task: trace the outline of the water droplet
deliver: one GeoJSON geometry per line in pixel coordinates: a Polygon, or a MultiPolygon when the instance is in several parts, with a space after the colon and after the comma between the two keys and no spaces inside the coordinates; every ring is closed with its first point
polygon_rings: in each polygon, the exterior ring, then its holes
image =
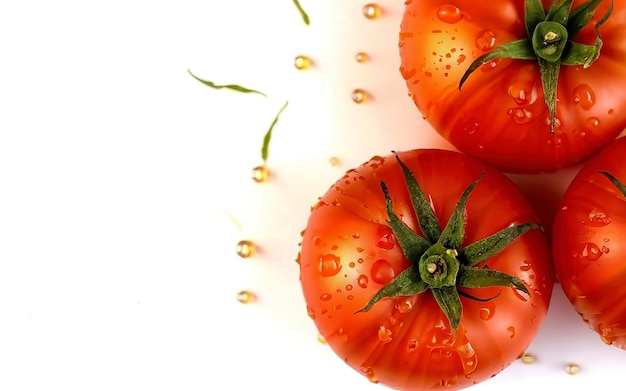
{"type": "Polygon", "coordinates": [[[522,266],[520,266],[520,270],[525,272],[530,270],[532,267],[530,263],[526,260],[524,260],[522,266]]]}
{"type": "Polygon", "coordinates": [[[467,337],[464,337],[464,343],[458,346],[456,349],[459,355],[463,369],[465,375],[468,375],[476,370],[478,363],[478,359],[474,349],[470,342],[467,339],[467,337]]]}
{"type": "Polygon", "coordinates": [[[591,117],[586,121],[593,127],[597,127],[599,124],[600,120],[596,117],[591,117]]]}
{"type": "Polygon", "coordinates": [[[483,320],[488,320],[492,318],[494,314],[495,311],[491,308],[484,307],[480,309],[480,318],[483,320]]]}
{"type": "Polygon", "coordinates": [[[391,264],[387,261],[383,259],[379,259],[372,264],[371,270],[370,274],[373,282],[380,284],[386,284],[392,280],[395,276],[395,272],[391,264]]]}
{"type": "Polygon", "coordinates": [[[515,328],[513,326],[509,326],[507,329],[507,331],[509,334],[510,338],[514,338],[515,334],[515,328]]]}
{"type": "Polygon", "coordinates": [[[238,242],[236,246],[236,252],[239,257],[244,258],[248,258],[254,255],[255,251],[256,251],[256,247],[253,242],[252,242],[248,240],[243,240],[239,242],[238,242]]]}
{"type": "Polygon", "coordinates": [[[467,57],[466,55],[462,54],[460,54],[457,58],[457,65],[459,65],[465,61],[467,57]]]}
{"type": "Polygon", "coordinates": [[[403,66],[402,65],[399,69],[402,76],[405,80],[409,80],[410,79],[417,73],[417,69],[415,68],[407,68],[403,66]]]}
{"type": "Polygon", "coordinates": [[[583,83],[577,86],[573,90],[573,98],[574,102],[579,104],[581,108],[585,110],[589,110],[595,105],[596,97],[594,92],[588,84],[583,83]]]}
{"type": "Polygon", "coordinates": [[[329,164],[332,166],[337,166],[341,165],[341,162],[339,158],[334,156],[330,158],[329,159],[329,164]]]}
{"type": "Polygon", "coordinates": [[[493,69],[497,66],[498,63],[497,60],[493,60],[488,62],[487,62],[482,65],[481,64],[480,70],[484,72],[489,71],[493,69]]]}
{"type": "Polygon", "coordinates": [[[525,364],[529,364],[534,362],[535,361],[535,357],[531,354],[526,352],[522,355],[521,360],[521,362],[525,364]]]}
{"type": "Polygon", "coordinates": [[[399,314],[406,314],[412,310],[413,306],[412,302],[409,300],[402,300],[400,303],[396,304],[396,308],[399,314]]]}
{"type": "Polygon", "coordinates": [[[368,277],[364,275],[360,275],[357,280],[357,284],[362,288],[367,288],[368,283],[369,281],[368,277]]]}
{"type": "Polygon", "coordinates": [[[330,301],[332,299],[332,295],[329,293],[325,293],[321,295],[320,296],[320,300],[323,301],[330,301]]]}
{"type": "Polygon", "coordinates": [[[595,227],[600,227],[605,226],[611,223],[611,219],[607,215],[606,213],[595,208],[589,212],[587,225],[591,225],[595,227]]]}
{"type": "Polygon", "coordinates": [[[580,369],[579,365],[578,365],[574,363],[568,363],[565,368],[566,373],[571,375],[575,375],[579,373],[580,369]]]}
{"type": "Polygon", "coordinates": [[[437,360],[446,360],[452,357],[452,351],[448,348],[444,346],[436,346],[432,348],[431,347],[430,355],[432,359],[437,360]]]}
{"type": "Polygon", "coordinates": [[[533,117],[532,113],[529,109],[525,108],[513,108],[508,110],[508,114],[512,117],[513,121],[518,124],[525,124],[531,121],[533,117]]]}
{"type": "Polygon", "coordinates": [[[353,300],[354,298],[354,296],[352,295],[348,295],[347,298],[347,300],[353,300]]]}
{"type": "Polygon", "coordinates": [[[522,105],[533,104],[537,100],[538,96],[538,90],[535,84],[528,83],[524,81],[514,81],[509,87],[507,92],[510,97],[514,100],[517,105],[522,105]]]}
{"type": "Polygon", "coordinates": [[[464,130],[467,134],[474,134],[479,128],[479,123],[478,119],[473,118],[469,120],[465,123],[464,130]]]}
{"type": "Polygon", "coordinates": [[[313,309],[308,305],[306,306],[307,312],[308,317],[314,320],[315,318],[315,313],[313,309]]]}
{"type": "Polygon", "coordinates": [[[351,291],[353,289],[353,285],[349,284],[348,285],[347,284],[345,288],[346,290],[347,291],[351,291]]]}
{"type": "Polygon", "coordinates": [[[415,339],[414,339],[410,341],[407,347],[407,351],[409,352],[413,352],[417,349],[418,345],[418,341],[415,339]]]}
{"type": "Polygon", "coordinates": [[[298,55],[300,56],[295,57],[294,64],[295,68],[299,70],[304,70],[310,68],[312,61],[307,57],[302,55],[298,55]]]}
{"type": "Polygon", "coordinates": [[[379,229],[380,238],[377,243],[377,247],[386,250],[391,250],[395,245],[395,238],[390,228],[382,225],[379,229]]]}
{"type": "Polygon", "coordinates": [[[257,166],[252,169],[252,178],[255,182],[260,183],[262,183],[268,180],[269,176],[269,170],[264,166],[257,166]]]}
{"type": "Polygon", "coordinates": [[[384,326],[380,326],[379,330],[378,331],[378,337],[379,341],[386,344],[387,343],[391,342],[392,338],[392,331],[388,329],[384,326]]]}
{"type": "Polygon", "coordinates": [[[372,20],[377,18],[381,15],[382,11],[379,5],[372,3],[365,5],[362,10],[363,15],[368,19],[372,20]]]}
{"type": "Polygon", "coordinates": [[[599,247],[596,244],[592,243],[586,243],[583,248],[581,255],[584,259],[585,258],[590,261],[596,261],[602,254],[599,247]]]}
{"type": "Polygon", "coordinates": [[[449,4],[447,5],[443,5],[438,8],[437,13],[437,17],[442,21],[446,23],[453,24],[458,22],[462,19],[463,15],[460,9],[454,5],[449,4]]]}
{"type": "Polygon", "coordinates": [[[353,268],[357,265],[353,262],[350,262],[349,265],[350,268],[353,268]]]}
{"type": "Polygon", "coordinates": [[[366,93],[364,90],[360,89],[354,89],[352,93],[352,99],[354,102],[359,104],[364,102],[366,99],[366,93]]]}
{"type": "Polygon", "coordinates": [[[476,46],[479,50],[486,51],[490,50],[495,46],[496,38],[495,34],[489,30],[482,30],[478,35],[475,42],[476,46]]]}
{"type": "Polygon", "coordinates": [[[238,301],[243,304],[250,304],[257,300],[255,299],[257,298],[255,294],[249,291],[244,290],[237,293],[236,297],[237,301],[238,301]]]}
{"type": "Polygon", "coordinates": [[[318,270],[323,277],[330,277],[335,275],[341,270],[342,266],[340,260],[340,258],[335,255],[331,254],[327,254],[319,258],[319,266],[318,270]]]}
{"type": "Polygon", "coordinates": [[[358,63],[363,63],[367,61],[368,60],[368,56],[367,54],[363,52],[360,52],[356,54],[355,58],[358,63]]]}
{"type": "Polygon", "coordinates": [[[361,366],[361,370],[370,382],[374,383],[378,383],[378,381],[375,376],[375,372],[373,368],[371,367],[367,367],[363,366],[362,368],[361,366]]]}
{"type": "Polygon", "coordinates": [[[320,333],[318,333],[318,335],[317,339],[319,343],[326,345],[327,343],[326,338],[320,333]]]}

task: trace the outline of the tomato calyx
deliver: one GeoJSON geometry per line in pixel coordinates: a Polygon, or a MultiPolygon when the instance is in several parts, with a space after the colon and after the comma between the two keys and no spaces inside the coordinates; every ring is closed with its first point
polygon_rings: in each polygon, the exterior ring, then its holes
{"type": "Polygon", "coordinates": [[[598,170],[598,172],[608,178],[613,184],[621,193],[625,198],[626,196],[626,185],[613,175],[610,173],[606,171],[600,170],[598,170]]]}
{"type": "Polygon", "coordinates": [[[479,67],[489,62],[500,59],[536,60],[539,65],[545,102],[548,108],[550,129],[551,133],[555,133],[556,117],[556,89],[560,67],[564,65],[589,67],[598,59],[603,42],[600,35],[599,28],[610,16],[613,10],[613,1],[606,13],[595,23],[596,39],[592,45],[578,43],[571,40],[589,23],[602,0],[590,0],[571,10],[573,0],[554,0],[548,11],[544,10],[541,0],[525,0],[525,24],[528,37],[500,45],[476,59],[468,68],[459,82],[460,90],[468,77],[479,67]]]}
{"type": "Polygon", "coordinates": [[[405,181],[418,222],[423,237],[407,226],[393,210],[393,202],[385,183],[381,181],[380,185],[385,198],[388,217],[387,222],[404,254],[412,265],[403,271],[374,295],[364,307],[357,312],[367,312],[381,299],[415,295],[430,291],[449,321],[451,328],[457,331],[462,314],[461,296],[480,301],[487,301],[496,297],[481,299],[466,293],[458,288],[479,288],[497,286],[512,287],[530,296],[528,289],[518,277],[477,265],[498,253],[526,232],[532,229],[544,230],[540,225],[532,222],[508,227],[492,235],[463,247],[466,220],[465,209],[469,197],[486,172],[475,181],[468,185],[457,202],[454,211],[442,231],[436,217],[421,188],[410,169],[404,164],[396,154],[396,159],[402,169],[405,181]]]}

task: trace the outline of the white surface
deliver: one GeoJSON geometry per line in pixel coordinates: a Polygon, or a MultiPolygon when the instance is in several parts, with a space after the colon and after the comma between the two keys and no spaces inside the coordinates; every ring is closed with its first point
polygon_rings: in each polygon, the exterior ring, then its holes
{"type": "MultiPolygon", "coordinates": [[[[267,386],[272,388],[382,390],[351,370],[322,345],[301,301],[295,257],[310,205],[346,170],[377,154],[414,147],[448,146],[429,130],[406,95],[402,79],[398,76],[397,33],[403,7],[400,1],[380,0],[385,13],[375,22],[361,16],[362,0],[301,0],[313,23],[305,27],[291,1],[85,1],[9,1],[0,8],[0,255],[0,390],[241,390],[267,386]],[[250,180],[250,169],[260,163],[259,147],[268,125],[286,100],[289,104],[275,129],[268,162],[273,180],[259,186],[250,180]],[[218,83],[235,83],[266,92],[269,98],[208,89],[187,75],[188,67],[197,75],[218,83]],[[239,239],[252,239],[261,247],[254,259],[239,259],[233,250],[239,239]],[[233,298],[242,288],[258,293],[259,302],[244,307],[233,298]],[[293,68],[293,57],[305,53],[316,63],[312,69],[300,73],[293,68]],[[353,88],[365,88],[374,98],[358,106],[349,99],[353,88]],[[353,60],[358,51],[368,52],[371,61],[360,65],[353,60]],[[342,160],[338,168],[327,163],[332,155],[342,160]]],[[[529,350],[538,360],[530,366],[517,362],[496,377],[472,390],[528,389],[535,386],[584,389],[620,379],[626,353],[603,344],[578,318],[557,288],[548,320],[529,350]],[[580,365],[580,374],[571,377],[563,370],[570,360],[580,365]]],[[[546,200],[554,202],[575,170],[519,181],[530,194],[536,180],[547,183],[546,200]]]]}

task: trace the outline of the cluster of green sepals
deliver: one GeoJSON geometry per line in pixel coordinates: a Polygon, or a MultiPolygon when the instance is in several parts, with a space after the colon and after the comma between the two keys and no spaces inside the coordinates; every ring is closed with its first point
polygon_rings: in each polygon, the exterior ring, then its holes
{"type": "Polygon", "coordinates": [[[611,15],[613,8],[613,1],[606,14],[595,24],[596,39],[593,45],[581,44],[571,40],[591,21],[597,8],[603,0],[590,0],[571,10],[573,0],[554,0],[548,11],[544,10],[541,0],[525,0],[525,24],[528,37],[500,45],[475,60],[470,66],[460,80],[459,87],[461,89],[469,75],[482,65],[494,60],[503,58],[538,61],[540,70],[545,100],[550,116],[550,131],[554,133],[556,118],[556,90],[559,72],[561,65],[582,66],[586,68],[592,65],[599,57],[602,44],[599,28],[611,15]]]}
{"type": "Polygon", "coordinates": [[[479,288],[495,286],[511,287],[530,295],[528,289],[518,277],[477,265],[498,253],[520,236],[531,229],[543,230],[540,225],[532,222],[509,227],[479,241],[462,247],[465,235],[465,210],[468,199],[481,179],[484,173],[464,190],[443,230],[419,184],[410,169],[395,155],[397,161],[401,167],[416,217],[423,237],[402,222],[393,209],[393,203],[384,182],[380,183],[386,202],[386,208],[389,219],[388,223],[400,246],[404,255],[412,265],[397,276],[380,290],[359,312],[370,310],[380,299],[416,295],[430,290],[455,331],[458,327],[462,313],[461,295],[475,300],[486,301],[494,298],[479,298],[471,295],[458,288],[479,288]]]}

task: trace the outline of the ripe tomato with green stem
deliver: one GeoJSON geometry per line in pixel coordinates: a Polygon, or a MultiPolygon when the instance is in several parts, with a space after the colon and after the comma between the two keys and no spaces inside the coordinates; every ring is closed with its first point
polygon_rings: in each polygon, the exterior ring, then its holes
{"type": "Polygon", "coordinates": [[[568,187],[557,210],[553,227],[553,258],[562,288],[575,309],[592,330],[599,334],[604,342],[626,350],[626,138],[621,137],[586,163],[568,187]]]}
{"type": "Polygon", "coordinates": [[[626,0],[503,0],[495,2],[468,0],[408,0],[401,25],[400,38],[401,73],[406,81],[409,93],[421,113],[436,131],[460,150],[504,171],[519,173],[549,172],[584,161],[615,139],[626,125],[626,0]]]}
{"type": "Polygon", "coordinates": [[[436,388],[460,389],[485,380],[497,374],[522,354],[534,337],[546,315],[554,280],[549,248],[535,212],[513,184],[501,173],[468,156],[456,152],[433,149],[422,149],[373,158],[359,167],[346,172],[313,207],[303,237],[299,259],[301,284],[309,315],[334,352],[351,367],[373,381],[401,390],[436,388]]]}

